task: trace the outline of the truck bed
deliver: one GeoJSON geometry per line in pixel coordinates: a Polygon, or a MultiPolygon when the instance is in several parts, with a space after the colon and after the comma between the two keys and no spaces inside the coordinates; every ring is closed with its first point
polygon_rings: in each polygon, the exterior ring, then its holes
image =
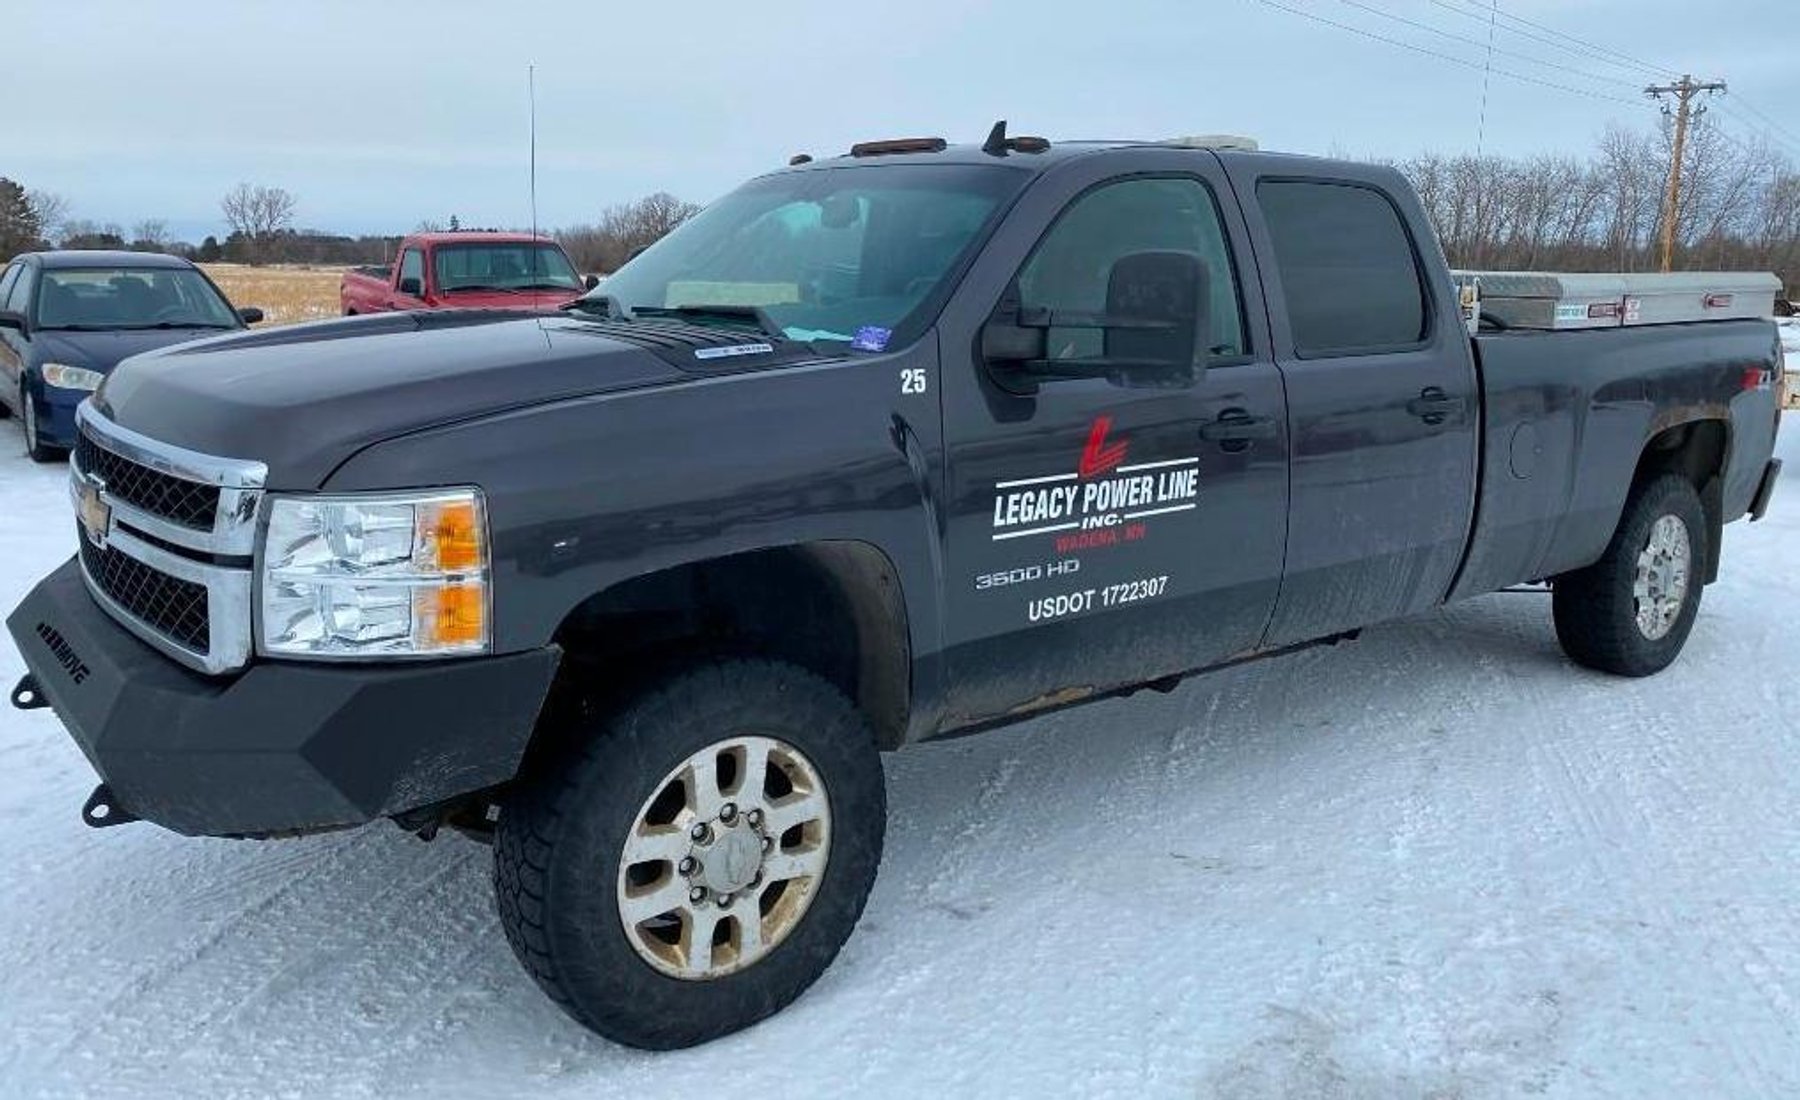
{"type": "Polygon", "coordinates": [[[1699,414],[1728,416],[1735,432],[1721,442],[1728,452],[1714,523],[1739,517],[1747,510],[1773,443],[1776,426],[1776,334],[1768,321],[1735,320],[1567,331],[1512,330],[1475,335],[1472,342],[1484,396],[1479,505],[1471,545],[1451,598],[1461,598],[1583,567],[1602,553],[1615,527],[1636,470],[1641,441],[1699,414]]]}

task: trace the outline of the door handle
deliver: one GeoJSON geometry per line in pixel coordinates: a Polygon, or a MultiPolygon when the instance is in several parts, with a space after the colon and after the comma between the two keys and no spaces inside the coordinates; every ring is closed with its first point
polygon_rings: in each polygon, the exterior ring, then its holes
{"type": "Polygon", "coordinates": [[[1241,408],[1229,408],[1222,411],[1216,419],[1199,427],[1199,435],[1203,440],[1219,443],[1223,451],[1238,452],[1247,449],[1254,440],[1274,439],[1277,435],[1278,427],[1273,417],[1253,416],[1241,408]]]}
{"type": "Polygon", "coordinates": [[[1462,399],[1449,396],[1443,389],[1435,386],[1427,386],[1418,397],[1409,401],[1406,406],[1409,413],[1418,417],[1429,426],[1443,424],[1450,415],[1461,412],[1465,406],[1462,399]]]}

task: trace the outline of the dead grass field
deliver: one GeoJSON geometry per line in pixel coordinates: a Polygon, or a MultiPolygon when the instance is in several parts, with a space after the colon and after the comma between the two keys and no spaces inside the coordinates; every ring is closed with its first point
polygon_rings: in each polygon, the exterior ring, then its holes
{"type": "Polygon", "coordinates": [[[265,325],[281,325],[337,317],[340,313],[339,284],[344,268],[289,265],[254,267],[238,264],[218,263],[202,265],[205,271],[222,289],[235,307],[259,307],[265,311],[265,325]]]}

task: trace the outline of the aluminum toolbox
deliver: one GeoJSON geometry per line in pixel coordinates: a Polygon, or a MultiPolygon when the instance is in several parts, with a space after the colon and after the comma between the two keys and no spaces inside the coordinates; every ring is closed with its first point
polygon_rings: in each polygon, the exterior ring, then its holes
{"type": "Polygon", "coordinates": [[[1519,272],[1460,270],[1453,273],[1465,302],[1478,297],[1480,311],[1513,328],[1565,330],[1750,318],[1770,318],[1782,282],[1771,273],[1691,272],[1660,274],[1519,272]]]}

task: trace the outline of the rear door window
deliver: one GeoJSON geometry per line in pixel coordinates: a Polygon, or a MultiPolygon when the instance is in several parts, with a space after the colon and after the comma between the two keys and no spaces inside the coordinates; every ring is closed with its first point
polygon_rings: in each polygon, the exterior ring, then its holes
{"type": "Polygon", "coordinates": [[[1412,241],[1391,199],[1371,187],[1333,182],[1265,180],[1256,191],[1274,249],[1277,271],[1299,357],[1366,354],[1416,347],[1429,337],[1428,300],[1412,241]]]}

